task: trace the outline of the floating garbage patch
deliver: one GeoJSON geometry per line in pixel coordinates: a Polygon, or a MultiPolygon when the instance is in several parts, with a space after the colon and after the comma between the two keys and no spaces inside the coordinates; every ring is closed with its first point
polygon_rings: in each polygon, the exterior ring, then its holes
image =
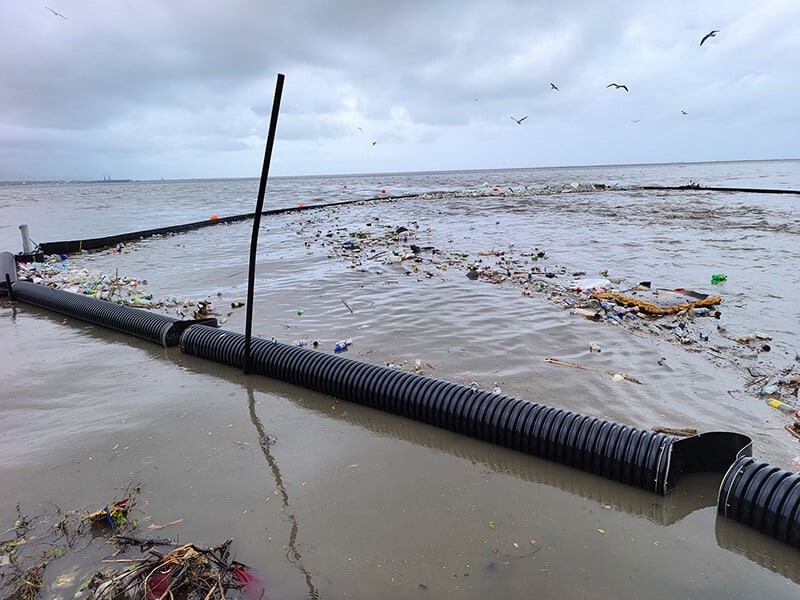
{"type": "MultiPolygon", "coordinates": [[[[329,354],[309,348],[252,338],[252,371],[258,374],[513,449],[661,495],[668,494],[682,475],[701,472],[726,473],[719,492],[718,513],[800,549],[800,475],[752,459],[752,442],[748,436],[731,432],[710,432],[684,436],[638,428],[505,395],[498,390],[486,391],[402,370],[346,358],[341,353],[329,354]]],[[[11,298],[167,346],[180,346],[181,352],[240,369],[244,363],[245,335],[219,328],[215,319],[180,320],[124,305],[17,280],[15,258],[8,252],[0,254],[3,280],[0,292],[11,298]]],[[[705,309],[713,301],[694,308],[705,309]]]]}

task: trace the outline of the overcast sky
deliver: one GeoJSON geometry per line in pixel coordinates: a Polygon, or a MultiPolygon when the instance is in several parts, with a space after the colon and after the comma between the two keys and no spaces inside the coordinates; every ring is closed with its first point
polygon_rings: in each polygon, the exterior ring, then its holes
{"type": "Polygon", "coordinates": [[[283,0],[0,0],[0,180],[49,179],[259,177],[278,72],[286,75],[270,175],[298,175],[750,159],[800,158],[800,0],[555,1],[551,0],[283,0]],[[702,37],[713,29],[720,32],[700,45],[702,37]],[[611,83],[625,84],[629,91],[606,86],[611,83]]]}

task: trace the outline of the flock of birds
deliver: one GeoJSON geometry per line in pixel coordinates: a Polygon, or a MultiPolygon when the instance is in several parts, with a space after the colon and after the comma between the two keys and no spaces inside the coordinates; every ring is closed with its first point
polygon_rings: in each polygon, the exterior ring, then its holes
{"type": "MultiPolygon", "coordinates": [[[[699,45],[701,46],[710,38],[715,37],[719,30],[712,30],[703,36],[699,45]]],[[[625,92],[629,92],[627,85],[613,82],[605,86],[609,88],[613,87],[618,90],[624,90],[625,92]]],[[[55,16],[67,20],[67,17],[51,8],[47,6],[44,7],[55,16]]],[[[525,116],[518,118],[511,116],[510,118],[520,126],[528,117],[526,114],[525,116]]],[[[560,91],[558,86],[554,83],[550,82],[550,89],[554,91],[560,91]]],[[[687,111],[681,110],[682,115],[687,115],[687,111]]],[[[373,140],[372,145],[374,146],[377,142],[373,140]]],[[[636,120],[632,122],[639,122],[636,120]]]]}
{"type": "MultiPolygon", "coordinates": [[[[699,45],[701,46],[710,38],[715,37],[719,30],[712,30],[703,36],[699,45]]],[[[626,92],[629,92],[629,88],[624,84],[620,84],[613,82],[605,86],[609,88],[613,87],[618,90],[622,89],[626,92]]],[[[511,115],[511,119],[519,125],[529,117],[527,115],[520,118],[517,118],[511,115]]],[[[560,91],[558,86],[554,83],[550,82],[550,89],[554,91],[560,91]]],[[[681,115],[687,115],[687,111],[681,110],[681,115]]],[[[637,123],[640,120],[635,120],[631,122],[637,123]]]]}

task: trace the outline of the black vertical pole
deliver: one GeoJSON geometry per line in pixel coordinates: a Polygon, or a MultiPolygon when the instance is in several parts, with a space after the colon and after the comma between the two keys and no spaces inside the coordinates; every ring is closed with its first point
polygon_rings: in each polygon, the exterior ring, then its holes
{"type": "Polygon", "coordinates": [[[246,314],[245,340],[243,374],[249,374],[251,365],[251,341],[254,285],[258,235],[271,157],[278,117],[284,79],[283,73],[278,73],[270,123],[266,145],[256,208],[254,215],[250,252],[246,314]]]}

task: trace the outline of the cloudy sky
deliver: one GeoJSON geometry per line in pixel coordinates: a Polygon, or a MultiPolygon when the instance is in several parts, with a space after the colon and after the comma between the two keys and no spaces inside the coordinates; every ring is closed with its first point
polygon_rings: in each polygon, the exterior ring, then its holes
{"type": "Polygon", "coordinates": [[[217,0],[0,0],[0,180],[47,179],[258,177],[260,173],[277,74],[286,74],[270,175],[300,175],[719,160],[800,158],[800,0],[553,1],[549,0],[217,0]],[[720,32],[700,46],[700,39],[713,28],[720,32]],[[612,82],[626,85],[630,91],[606,87],[612,82]]]}

